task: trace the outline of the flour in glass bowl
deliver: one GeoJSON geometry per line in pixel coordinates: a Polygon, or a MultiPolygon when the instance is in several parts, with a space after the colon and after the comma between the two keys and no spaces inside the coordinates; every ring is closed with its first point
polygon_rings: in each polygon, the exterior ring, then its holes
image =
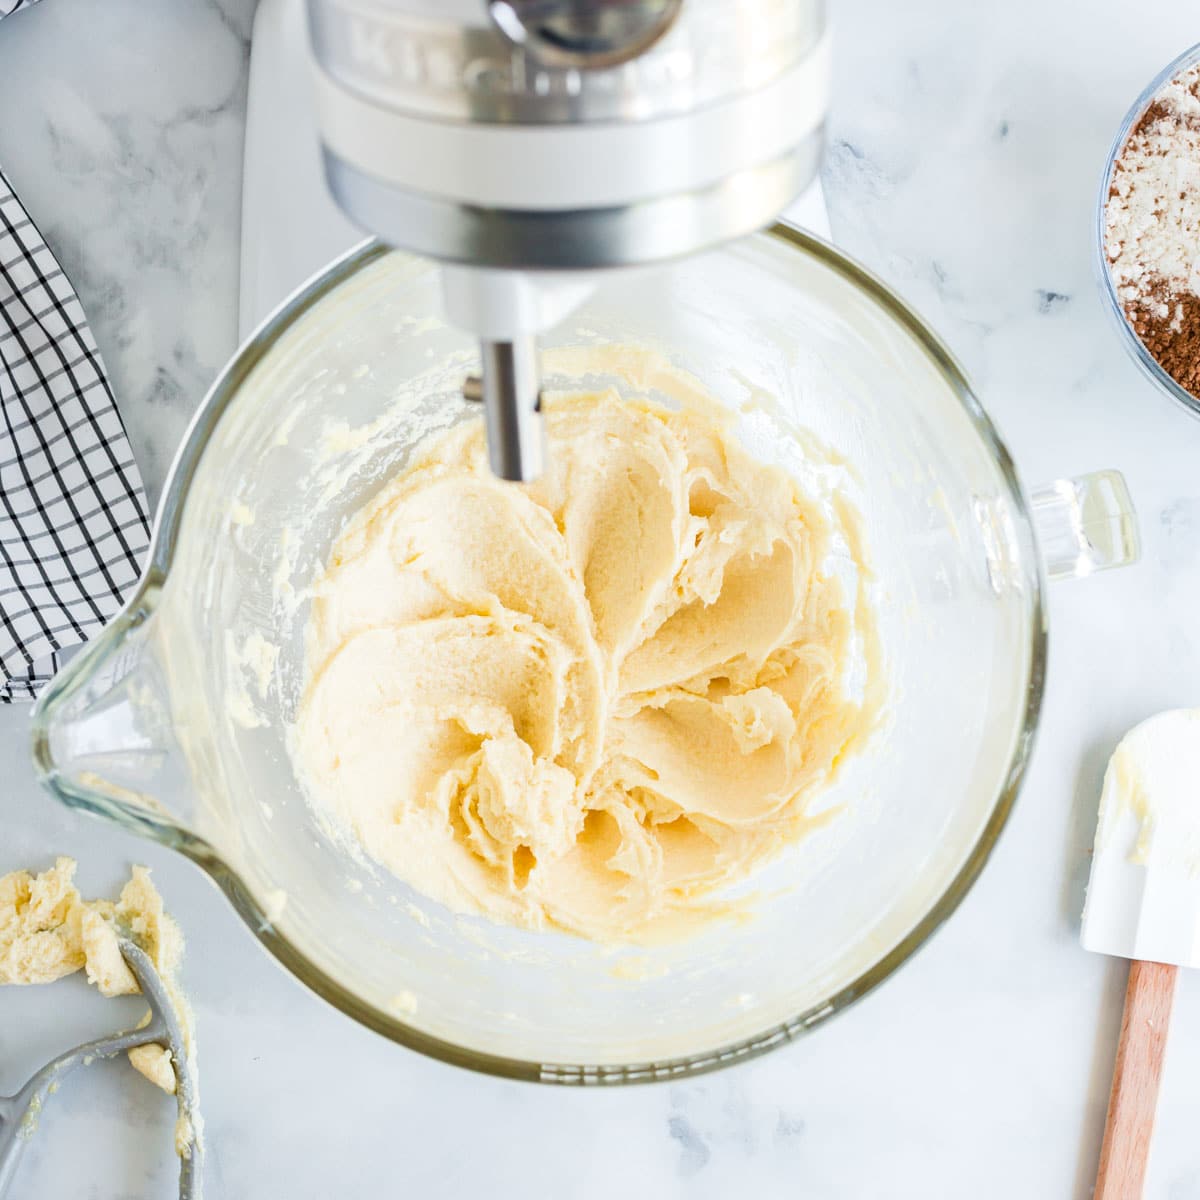
{"type": "Polygon", "coordinates": [[[1160,89],[1133,128],[1114,164],[1105,212],[1105,251],[1112,281],[1130,326],[1159,364],[1181,387],[1200,399],[1200,63],[1181,72],[1160,89]]]}

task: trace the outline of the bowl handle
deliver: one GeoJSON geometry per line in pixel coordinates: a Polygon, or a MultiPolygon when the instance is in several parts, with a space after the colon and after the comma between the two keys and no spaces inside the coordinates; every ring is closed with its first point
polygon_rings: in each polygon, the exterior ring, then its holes
{"type": "Polygon", "coordinates": [[[1052,482],[1034,490],[1030,498],[1031,511],[1047,575],[1051,580],[1086,576],[1101,570],[1133,564],[1140,556],[1140,538],[1136,515],[1124,477],[1117,470],[1106,470],[1052,482]]]}

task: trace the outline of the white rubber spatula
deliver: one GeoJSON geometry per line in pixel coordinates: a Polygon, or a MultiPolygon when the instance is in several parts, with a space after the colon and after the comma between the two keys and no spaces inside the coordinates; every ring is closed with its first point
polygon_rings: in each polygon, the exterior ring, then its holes
{"type": "Polygon", "coordinates": [[[1131,960],[1122,1022],[1095,1191],[1095,1200],[1134,1200],[1142,1195],[1178,968],[1200,966],[1200,709],[1164,712],[1138,725],[1119,743],[1105,775],[1081,937],[1084,948],[1131,960]]]}

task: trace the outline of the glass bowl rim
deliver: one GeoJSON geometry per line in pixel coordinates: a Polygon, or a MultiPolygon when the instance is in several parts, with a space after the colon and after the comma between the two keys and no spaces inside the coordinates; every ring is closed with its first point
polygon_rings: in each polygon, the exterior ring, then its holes
{"type": "Polygon", "coordinates": [[[659,1060],[618,1064],[550,1063],[492,1054],[436,1037],[365,1001],[319,967],[275,926],[251,890],[211,843],[165,817],[123,804],[119,798],[86,788],[56,772],[49,746],[50,715],[58,704],[65,703],[102,660],[153,611],[175,553],[183,506],[210,434],[253,369],[301,317],[361,269],[394,251],[373,238],[358,244],[301,285],[245,341],[211,387],[192,420],[174,460],[157,513],[150,554],[136,594],[97,639],[53,678],[33,713],[33,759],[41,783],[63,804],[107,819],[179,852],[197,864],[224,894],[255,937],[294,977],[338,1010],[393,1041],[438,1060],[503,1078],[557,1084],[630,1084],[693,1076],[758,1056],[813,1029],[875,989],[909,959],[954,912],[981,873],[1009,817],[1027,769],[1044,692],[1047,645],[1044,574],[1027,501],[1009,453],[950,352],[914,311],[871,272],[821,239],[781,222],[757,234],[814,259],[868,296],[913,339],[952,390],[995,463],[1016,515],[1014,535],[1024,564],[1022,584],[1029,597],[1029,647],[1024,712],[991,811],[962,866],[934,904],[897,943],[880,956],[851,983],[792,1017],[716,1049],[659,1060]]]}

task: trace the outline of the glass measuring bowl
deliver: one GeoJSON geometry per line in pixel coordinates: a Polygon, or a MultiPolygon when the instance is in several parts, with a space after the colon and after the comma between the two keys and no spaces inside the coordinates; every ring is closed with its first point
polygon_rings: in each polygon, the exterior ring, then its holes
{"type": "Polygon", "coordinates": [[[1106,159],[1097,196],[1094,219],[1094,266],[1105,309],[1117,329],[1124,348],[1145,376],[1196,416],[1200,416],[1200,400],[1185,389],[1162,367],[1142,342],[1127,318],[1124,305],[1113,280],[1107,250],[1107,207],[1116,165],[1132,132],[1161,90],[1176,77],[1200,63],[1200,43],[1182,53],[1159,72],[1136,99],[1120,125],[1106,159]]]}
{"type": "Polygon", "coordinates": [[[635,342],[674,357],[738,414],[737,432],[755,454],[806,475],[806,486],[847,497],[861,512],[892,696],[890,720],[832,789],[842,813],[755,877],[755,919],[718,926],[681,944],[615,950],[557,934],[532,934],[449,913],[366,860],[315,815],[294,777],[286,736],[300,688],[305,587],[342,524],[430,431],[473,415],[458,393],[475,351],[464,336],[427,317],[438,309],[436,273],[428,263],[369,244],[354,251],[292,297],[239,352],[207,397],[175,462],[140,591],[119,619],[51,684],[35,711],[34,757],[44,784],[62,800],[180,850],[211,875],[259,939],[289,970],[350,1016],[415,1049],[480,1070],[539,1081],[624,1083],[694,1073],[764,1051],[816,1025],[879,984],[950,914],[978,874],[1006,819],[1025,770],[1040,706],[1046,658],[1043,574],[1083,574],[1136,557],[1136,528],[1122,482],[1113,472],[1057,483],[1025,498],[1008,455],[949,354],[912,313],[865,270],[816,239],[782,226],[657,273],[613,279],[556,337],[558,343],[635,342]],[[793,425],[818,437],[833,456],[816,469],[793,425]]]}

